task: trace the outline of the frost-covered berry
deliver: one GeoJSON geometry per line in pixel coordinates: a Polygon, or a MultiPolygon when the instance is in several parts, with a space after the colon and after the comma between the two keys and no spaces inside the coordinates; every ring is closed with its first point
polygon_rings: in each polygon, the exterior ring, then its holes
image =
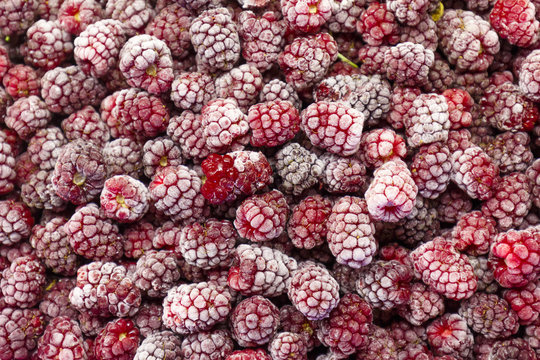
{"type": "Polygon", "coordinates": [[[303,147],[296,142],[292,142],[279,150],[275,157],[275,165],[277,173],[281,178],[283,182],[282,186],[284,191],[295,195],[299,195],[305,190],[316,184],[319,180],[324,170],[324,163],[318,158],[316,154],[303,147]]]}
{"type": "Polygon", "coordinates": [[[418,188],[419,194],[426,198],[432,199],[436,198],[446,190],[450,182],[452,166],[450,159],[450,152],[447,146],[442,143],[438,142],[427,145],[421,146],[418,152],[414,155],[413,160],[410,166],[412,177],[418,188]]]}
{"type": "Polygon", "coordinates": [[[46,103],[37,96],[32,95],[30,96],[17,99],[14,103],[7,107],[4,120],[6,126],[15,131],[20,138],[28,141],[37,130],[46,126],[52,118],[51,114],[46,103]]]}
{"type": "Polygon", "coordinates": [[[171,99],[179,109],[190,110],[194,112],[199,112],[211,99],[215,97],[215,89],[214,80],[207,74],[199,72],[186,72],[177,76],[172,83],[171,90],[171,99]]]}
{"type": "Polygon", "coordinates": [[[36,256],[30,255],[28,256],[21,256],[14,259],[10,266],[3,271],[0,286],[3,296],[3,300],[7,306],[21,308],[29,308],[35,306],[40,300],[44,286],[46,283],[45,268],[36,256]]]}
{"type": "Polygon", "coordinates": [[[265,146],[271,147],[281,145],[292,139],[300,129],[300,119],[298,111],[291,102],[282,100],[275,100],[267,102],[256,104],[250,107],[247,113],[249,125],[252,131],[251,144],[258,147],[265,146]]]}
{"type": "Polygon", "coordinates": [[[316,246],[323,244],[327,234],[327,221],[332,208],[331,202],[319,195],[311,196],[304,199],[292,209],[292,213],[289,221],[287,227],[288,234],[295,247],[300,248],[310,249],[316,246]]]}
{"type": "Polygon", "coordinates": [[[276,332],[280,323],[280,313],[278,308],[269,300],[263,296],[257,295],[240,302],[235,308],[230,317],[232,336],[241,347],[255,347],[263,345],[269,342],[276,332]]]}
{"type": "Polygon", "coordinates": [[[67,316],[59,316],[54,318],[50,321],[38,343],[37,355],[39,359],[48,360],[52,360],[67,356],[74,360],[83,360],[91,350],[86,348],[82,332],[78,322],[67,316]]]}
{"type": "Polygon", "coordinates": [[[439,356],[447,355],[461,358],[465,358],[471,355],[474,338],[471,330],[467,327],[467,323],[463,317],[457,314],[447,313],[433,321],[426,329],[427,339],[434,353],[439,356]]]}
{"type": "Polygon", "coordinates": [[[317,32],[323,24],[327,22],[331,16],[332,12],[331,0],[324,0],[320,1],[314,0],[281,0],[281,8],[283,15],[286,20],[289,27],[298,32],[311,33],[317,32]]]}
{"type": "Polygon", "coordinates": [[[104,18],[109,18],[115,20],[121,21],[125,30],[127,35],[132,37],[137,34],[142,34],[146,25],[155,14],[152,4],[148,1],[144,0],[132,0],[128,1],[124,0],[111,0],[106,2],[104,14],[104,18]]]}
{"type": "Polygon", "coordinates": [[[363,11],[356,25],[357,32],[361,34],[363,39],[368,45],[375,46],[386,44],[392,45],[399,41],[399,26],[393,13],[387,7],[385,3],[373,2],[369,6],[365,11],[363,11]]]}
{"type": "Polygon", "coordinates": [[[145,185],[141,182],[127,175],[116,175],[106,180],[100,196],[100,204],[105,216],[111,219],[121,222],[134,222],[140,220],[145,214],[149,207],[149,192],[145,185]]]}
{"type": "Polygon", "coordinates": [[[73,51],[73,45],[70,34],[62,28],[60,21],[49,21],[42,19],[35,22],[27,31],[27,40],[26,45],[23,49],[25,62],[34,67],[49,70],[58,66],[63,62],[68,59],[73,51]]]}
{"type": "Polygon", "coordinates": [[[215,80],[215,85],[216,97],[221,98],[230,98],[236,100],[239,107],[243,112],[246,112],[250,105],[255,103],[263,85],[263,79],[261,73],[254,65],[249,64],[245,64],[233,69],[222,75],[215,80]]]}
{"type": "Polygon", "coordinates": [[[180,270],[179,272],[176,256],[172,251],[165,250],[161,251],[151,250],[144,253],[137,262],[135,272],[132,277],[135,284],[139,289],[150,297],[155,297],[159,298],[164,297],[180,278],[180,270]]]}
{"type": "Polygon", "coordinates": [[[76,36],[86,29],[89,25],[94,23],[101,19],[102,13],[102,9],[98,1],[94,0],[64,0],[62,3],[58,11],[58,20],[63,29],[76,36]]]}
{"type": "Polygon", "coordinates": [[[11,200],[2,200],[0,203],[0,243],[3,245],[12,245],[21,241],[21,240],[29,237],[34,223],[34,219],[30,210],[24,203],[11,200]]]}
{"type": "Polygon", "coordinates": [[[390,48],[384,54],[386,66],[387,78],[405,86],[413,86],[420,87],[429,81],[428,77],[430,68],[432,67],[435,59],[433,51],[424,47],[423,45],[410,42],[404,42],[390,48]]]}
{"type": "Polygon", "coordinates": [[[448,105],[444,96],[435,94],[421,94],[413,101],[411,106],[404,121],[408,144],[413,147],[418,147],[422,145],[440,141],[443,142],[448,139],[448,131],[450,128],[448,105]]]}
{"type": "MultiPolygon", "coordinates": [[[[145,33],[155,37],[165,42],[170,50],[173,57],[180,59],[184,58],[190,54],[191,44],[189,30],[190,25],[193,19],[192,14],[187,8],[177,3],[171,3],[162,9],[147,25],[145,29],[145,33]]],[[[156,5],[156,11],[158,10],[156,5]]]]}
{"type": "Polygon", "coordinates": [[[183,359],[188,360],[224,360],[232,352],[234,345],[229,332],[223,329],[217,329],[215,330],[206,332],[206,331],[188,335],[182,342],[182,351],[183,359]]]}

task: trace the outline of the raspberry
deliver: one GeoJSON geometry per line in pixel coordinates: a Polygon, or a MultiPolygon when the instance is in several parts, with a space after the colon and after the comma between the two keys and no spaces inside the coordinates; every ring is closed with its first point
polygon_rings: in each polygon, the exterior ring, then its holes
{"type": "Polygon", "coordinates": [[[410,255],[413,261],[415,270],[421,275],[423,282],[439,293],[452,300],[459,300],[471,297],[477,288],[477,280],[472,267],[465,255],[458,253],[454,246],[448,241],[440,237],[437,237],[432,240],[417,247],[410,255]]]}
{"type": "Polygon", "coordinates": [[[130,86],[142,88],[152,94],[158,95],[168,91],[171,87],[174,77],[172,67],[172,59],[171,52],[166,43],[153,36],[144,34],[134,36],[127,41],[122,48],[119,54],[119,68],[130,86]]]}
{"type": "Polygon", "coordinates": [[[224,220],[210,219],[201,224],[197,223],[187,226],[182,229],[180,237],[179,249],[184,259],[190,264],[205,269],[209,269],[225,264],[228,259],[231,252],[234,248],[236,237],[236,232],[231,222],[224,220]]]}
{"type": "Polygon", "coordinates": [[[67,276],[71,276],[75,275],[79,263],[79,259],[69,244],[68,236],[63,228],[67,220],[62,217],[55,217],[43,225],[37,224],[32,230],[32,235],[29,242],[36,251],[37,257],[43,261],[46,267],[50,269],[55,273],[67,276]]]}
{"type": "Polygon", "coordinates": [[[271,147],[281,145],[292,139],[300,129],[300,119],[298,111],[289,101],[275,100],[251,106],[248,111],[248,120],[252,133],[251,142],[252,146],[260,147],[267,146],[271,147]]]}
{"type": "Polygon", "coordinates": [[[405,25],[414,26],[418,24],[425,16],[428,10],[430,4],[430,0],[419,0],[409,3],[405,1],[399,0],[392,0],[387,2],[387,6],[388,10],[392,12],[395,16],[398,21],[405,25]]]}
{"type": "Polygon", "coordinates": [[[526,340],[518,338],[512,338],[495,342],[489,353],[489,359],[497,360],[501,360],[506,359],[511,360],[518,359],[533,360],[536,356],[535,352],[526,340]]]}
{"type": "Polygon", "coordinates": [[[456,73],[454,81],[455,87],[463,89],[469,93],[473,98],[474,100],[479,101],[490,84],[488,73],[486,71],[482,72],[460,72],[456,73]]]}
{"type": "Polygon", "coordinates": [[[427,145],[421,146],[413,158],[412,164],[410,165],[412,177],[419,190],[419,194],[427,198],[432,199],[436,198],[446,190],[450,181],[452,166],[450,159],[450,152],[447,146],[437,142],[427,145]]]}
{"type": "Polygon", "coordinates": [[[320,320],[329,316],[331,311],[336,307],[339,301],[339,285],[324,266],[309,261],[300,265],[298,269],[294,272],[288,287],[288,296],[293,305],[310,320],[320,320]]]}
{"type": "Polygon", "coordinates": [[[71,34],[76,36],[86,29],[88,25],[92,24],[101,19],[102,11],[100,4],[93,0],[88,1],[82,0],[65,0],[60,7],[57,16],[62,28],[71,34]]]}
{"type": "Polygon", "coordinates": [[[314,33],[318,31],[322,25],[326,23],[330,19],[332,12],[332,8],[331,1],[327,0],[318,1],[312,0],[281,0],[281,9],[288,26],[295,31],[307,33],[314,33]]]}
{"type": "MultiPolygon", "coordinates": [[[[450,66],[447,61],[436,57],[433,66],[432,66],[428,75],[430,81],[424,87],[425,91],[432,92],[443,92],[449,88],[457,81],[455,72],[450,66]]],[[[479,73],[480,78],[483,73],[479,73]]]]}
{"type": "Polygon", "coordinates": [[[383,310],[388,310],[401,305],[405,305],[409,302],[410,290],[409,284],[413,274],[411,269],[395,260],[387,261],[381,261],[379,260],[361,269],[356,284],[356,289],[361,296],[374,308],[380,308],[383,310]]]}
{"type": "Polygon", "coordinates": [[[144,173],[149,178],[151,178],[160,170],[167,166],[175,166],[182,165],[182,155],[181,150],[169,137],[158,137],[147,141],[144,145],[143,150],[143,157],[142,161],[144,168],[144,173]]]}
{"type": "Polygon", "coordinates": [[[264,350],[260,349],[247,349],[243,350],[238,350],[231,353],[225,360],[270,360],[272,359],[264,350]]]}
{"type": "Polygon", "coordinates": [[[482,211],[486,216],[490,216],[496,220],[498,229],[504,231],[518,227],[523,221],[524,217],[528,214],[532,204],[530,184],[526,175],[522,173],[515,172],[501,178],[501,181],[493,188],[493,197],[482,204],[482,211]]]}
{"type": "Polygon", "coordinates": [[[215,88],[213,79],[209,75],[198,72],[193,72],[191,73],[183,73],[176,77],[172,84],[171,95],[171,99],[177,108],[182,109],[191,110],[198,113],[211,99],[215,97],[215,88]]]}
{"type": "Polygon", "coordinates": [[[498,234],[495,238],[491,248],[489,259],[490,266],[494,271],[495,278],[500,285],[506,288],[516,288],[526,286],[529,282],[534,281],[540,268],[539,244],[537,240],[539,235],[539,230],[535,227],[520,231],[514,230],[509,230],[498,234]]]}
{"type": "Polygon", "coordinates": [[[305,90],[322,80],[331,65],[337,58],[337,44],[330,34],[324,33],[303,37],[298,37],[285,47],[283,51],[278,58],[278,63],[281,70],[285,75],[288,83],[297,91],[305,90]]]}
{"type": "Polygon", "coordinates": [[[400,160],[387,161],[374,172],[374,178],[367,190],[365,196],[369,213],[374,220],[389,222],[396,222],[410,214],[414,207],[414,203],[418,190],[405,163],[400,160]]]}
{"type": "Polygon", "coordinates": [[[170,289],[163,303],[164,310],[163,315],[163,322],[167,327],[180,334],[187,334],[210,330],[217,323],[223,322],[227,317],[231,309],[231,296],[227,290],[222,287],[218,287],[212,283],[200,282],[201,283],[179,285],[170,289]]]}
{"type": "Polygon", "coordinates": [[[434,62],[434,55],[432,50],[426,49],[423,45],[410,42],[405,42],[392,47],[385,51],[384,59],[386,66],[386,74],[389,80],[392,80],[399,84],[407,86],[421,86],[429,81],[428,74],[434,62]]]}
{"type": "Polygon", "coordinates": [[[162,332],[166,330],[161,320],[161,317],[163,313],[163,308],[161,303],[153,303],[149,302],[147,303],[142,303],[136,315],[132,319],[135,324],[140,331],[141,337],[149,337],[153,334],[162,332]]]}
{"type": "Polygon", "coordinates": [[[413,105],[413,101],[421,94],[420,90],[416,88],[400,87],[395,87],[391,96],[390,101],[390,109],[387,117],[387,121],[394,129],[398,130],[404,128],[404,119],[409,111],[413,105]]]}
{"type": "Polygon", "coordinates": [[[138,259],[149,250],[154,249],[152,243],[156,231],[153,225],[147,222],[138,222],[125,229],[124,234],[124,243],[123,241],[124,257],[138,259]]]}
{"type": "MultiPolygon", "coordinates": [[[[430,17],[424,17],[420,18],[418,24],[409,26],[402,26],[400,30],[400,43],[411,42],[416,44],[420,44],[426,49],[433,51],[437,50],[438,40],[437,31],[437,27],[435,21],[430,17]]],[[[434,86],[428,82],[424,85],[429,87],[434,86]]],[[[402,5],[405,2],[401,2],[402,5]]]]}
{"type": "Polygon", "coordinates": [[[532,199],[534,204],[537,208],[540,208],[540,160],[536,159],[527,169],[526,174],[529,179],[531,186],[532,199]]]}
{"type": "Polygon", "coordinates": [[[16,164],[16,160],[12,153],[13,149],[8,143],[2,142],[0,145],[0,194],[7,194],[13,191],[17,178],[16,164]]]}
{"type": "Polygon", "coordinates": [[[58,67],[48,71],[44,74],[41,80],[41,95],[47,105],[47,107],[52,113],[70,114],[82,108],[87,105],[97,106],[105,94],[105,89],[95,78],[88,76],[77,66],[71,66],[63,68],[58,67]]]}
{"type": "Polygon", "coordinates": [[[306,149],[299,144],[294,142],[285,146],[277,152],[275,165],[277,173],[281,178],[283,182],[282,186],[284,191],[296,195],[300,195],[303,191],[317,183],[324,170],[324,163],[318,158],[316,154],[306,149]]]}
{"type": "Polygon", "coordinates": [[[501,38],[507,39],[510,44],[522,47],[528,47],[534,44],[538,39],[538,32],[540,24],[535,17],[535,6],[532,1],[523,0],[519,1],[497,0],[494,4],[493,8],[489,16],[490,23],[501,38]]]}
{"type": "Polygon", "coordinates": [[[111,316],[122,317],[132,316],[137,312],[141,302],[141,295],[139,290],[130,278],[125,275],[127,271],[125,267],[111,262],[106,263],[98,261],[80,267],[77,272],[77,285],[70,293],[70,301],[73,306],[80,311],[89,313],[91,315],[105,317],[111,316]]]}
{"type": "Polygon", "coordinates": [[[279,309],[270,301],[261,295],[256,295],[240,302],[235,308],[230,317],[232,336],[241,347],[254,347],[266,344],[275,334],[279,325],[280,314],[279,309]]]}
{"type": "MultiPolygon", "coordinates": [[[[365,360],[388,359],[396,359],[397,353],[397,344],[387,329],[375,325],[371,325],[368,335],[368,343],[365,348],[356,354],[356,360],[365,360]]],[[[340,359],[338,356],[333,358],[329,358],[328,360],[336,360],[340,359]]]]}
{"type": "Polygon", "coordinates": [[[7,107],[6,116],[4,119],[5,125],[16,132],[19,137],[24,140],[29,140],[37,130],[44,127],[48,124],[52,117],[46,103],[41,100],[38,96],[30,95],[32,96],[17,99],[13,104],[7,107]]]}
{"type": "Polygon", "coordinates": [[[37,130],[33,137],[29,140],[28,144],[27,151],[30,156],[31,161],[43,170],[50,170],[54,169],[57,160],[62,151],[62,146],[67,142],[61,129],[57,127],[50,127],[37,130]]]}
{"type": "Polygon", "coordinates": [[[451,125],[449,120],[448,105],[444,96],[435,94],[420,94],[413,102],[404,120],[407,136],[407,141],[410,146],[415,147],[440,141],[445,142],[448,137],[448,131],[451,125]]]}
{"type": "Polygon", "coordinates": [[[87,142],[81,139],[72,142],[65,145],[62,149],[55,166],[51,181],[56,192],[63,199],[77,205],[84,204],[94,199],[101,191],[107,174],[101,150],[98,146],[91,142],[87,142]]]}
{"type": "Polygon", "coordinates": [[[490,125],[502,131],[530,131],[538,120],[540,115],[538,109],[532,101],[528,100],[520,90],[518,86],[510,82],[505,82],[499,85],[488,87],[479,103],[482,107],[483,113],[486,117],[490,125]]]}
{"type": "Polygon", "coordinates": [[[519,289],[504,290],[503,295],[504,299],[509,303],[512,310],[516,312],[520,324],[525,325],[533,324],[538,319],[540,311],[540,289],[538,286],[538,281],[535,282],[531,282],[524,287],[519,289]]]}
{"type": "Polygon", "coordinates": [[[486,215],[479,211],[472,211],[461,216],[453,229],[451,234],[454,247],[459,251],[464,252],[469,255],[477,256],[487,254],[497,232],[495,228],[496,222],[488,215],[486,215]]]}
{"type": "Polygon", "coordinates": [[[332,310],[328,318],[324,319],[320,322],[320,326],[317,330],[317,335],[322,343],[334,352],[345,355],[349,355],[361,350],[368,344],[368,335],[372,319],[372,313],[370,305],[357,295],[349,293],[342,297],[337,307],[332,310]]]}
{"type": "Polygon", "coordinates": [[[524,96],[532,101],[536,101],[540,100],[540,86],[539,81],[540,77],[538,73],[539,66],[540,62],[540,50],[534,50],[528,54],[523,61],[519,70],[519,87],[524,96]]]}
{"type": "Polygon", "coordinates": [[[243,112],[247,111],[250,105],[254,104],[263,84],[262,80],[262,76],[258,69],[253,65],[245,64],[235,68],[234,68],[216,79],[215,84],[217,98],[235,99],[239,107],[243,112]]]}
{"type": "Polygon", "coordinates": [[[27,41],[23,50],[25,62],[32,66],[48,70],[53,69],[69,58],[73,50],[73,45],[70,34],[62,28],[60,21],[49,21],[41,19],[35,22],[27,31],[27,41]]]}
{"type": "Polygon", "coordinates": [[[367,9],[363,11],[356,25],[356,31],[362,35],[362,39],[370,46],[390,45],[396,44],[399,40],[399,26],[393,13],[387,8],[386,4],[382,4],[375,1],[371,3],[367,9]]]}
{"type": "Polygon", "coordinates": [[[447,89],[442,94],[446,99],[448,106],[450,125],[450,129],[454,130],[470,126],[472,123],[472,116],[470,112],[473,105],[474,105],[474,101],[467,91],[460,89],[447,89]]]}
{"type": "Polygon", "coordinates": [[[399,315],[406,319],[411,324],[415,326],[421,326],[427,321],[443,314],[445,310],[444,299],[440,294],[430,289],[422,283],[418,282],[413,282],[410,287],[410,299],[408,303],[398,308],[399,315]]]}
{"type": "Polygon", "coordinates": [[[337,102],[319,101],[309,106],[301,112],[301,128],[306,134],[313,145],[342,156],[352,155],[357,152],[359,148],[364,120],[363,114],[356,110],[341,102],[337,102]]]}
{"type": "Polygon", "coordinates": [[[170,218],[174,221],[195,221],[202,216],[204,202],[204,198],[200,192],[202,183],[196,172],[182,165],[175,167],[169,166],[158,172],[149,185],[150,196],[157,210],[170,218]]]}
{"type": "Polygon", "coordinates": [[[9,306],[15,306],[19,308],[28,308],[32,307],[38,303],[42,294],[42,289],[46,283],[45,268],[34,255],[21,256],[13,260],[9,268],[6,268],[2,273],[2,278],[0,284],[5,303],[9,306]]]}
{"type": "Polygon", "coordinates": [[[51,182],[52,172],[42,170],[30,176],[30,179],[21,186],[21,198],[25,204],[32,208],[51,210],[56,212],[64,210],[66,207],[67,203],[55,193],[51,182]]]}
{"type": "Polygon", "coordinates": [[[268,102],[278,100],[289,101],[296,109],[301,109],[301,102],[296,91],[291,85],[284,82],[278,79],[273,79],[264,85],[260,93],[260,102],[268,102]]]}
{"type": "Polygon", "coordinates": [[[488,155],[478,146],[471,146],[463,150],[458,149],[451,156],[452,166],[452,180],[464,191],[466,191],[468,196],[474,199],[487,200],[493,196],[493,188],[499,180],[499,170],[488,155]]]}
{"type": "Polygon", "coordinates": [[[74,57],[76,62],[82,71],[95,77],[102,77],[110,73],[117,65],[117,60],[121,49],[125,42],[125,30],[121,21],[109,19],[105,19],[94,22],[88,25],[86,29],[77,36],[74,41],[74,57]]]}
{"type": "Polygon", "coordinates": [[[66,316],[73,319],[76,319],[79,313],[75,308],[73,308],[69,301],[69,294],[71,290],[76,284],[76,280],[73,278],[63,278],[58,280],[54,279],[46,288],[42,299],[40,302],[39,307],[40,311],[45,315],[48,320],[60,316],[66,316]]]}
{"type": "Polygon", "coordinates": [[[65,224],[64,229],[69,238],[69,242],[75,253],[89,259],[107,261],[119,259],[122,255],[123,239],[116,224],[115,224],[105,216],[104,212],[99,209],[96,204],[91,203],[78,209],[71,217],[69,221],[65,224]]]}
{"type": "Polygon", "coordinates": [[[308,351],[310,351],[319,344],[316,333],[318,325],[315,321],[310,321],[299,311],[293,305],[285,305],[280,308],[280,319],[279,330],[285,332],[291,332],[300,335],[303,339],[308,351]]]}
{"type": "Polygon", "coordinates": [[[154,17],[155,13],[151,3],[145,0],[136,0],[132,1],[120,0],[110,0],[106,4],[103,18],[109,18],[115,20],[121,21],[125,31],[128,36],[132,37],[137,34],[143,34],[146,24],[154,17]]]}
{"type": "Polygon", "coordinates": [[[463,317],[457,314],[452,314],[448,313],[433,321],[426,329],[428,341],[434,354],[440,356],[447,355],[462,358],[466,358],[471,355],[472,350],[472,346],[474,342],[473,334],[467,326],[467,323],[463,317]]]}
{"type": "Polygon", "coordinates": [[[104,145],[103,152],[104,161],[111,176],[124,174],[138,179],[140,170],[142,167],[142,146],[136,142],[126,138],[120,138],[109,142],[104,145]]]}
{"type": "Polygon", "coordinates": [[[483,291],[487,293],[494,293],[498,291],[499,287],[497,283],[494,278],[494,274],[488,263],[488,257],[480,257],[468,256],[470,262],[474,269],[474,272],[477,277],[478,281],[478,291],[483,291]]]}
{"type": "Polygon", "coordinates": [[[159,331],[150,334],[146,337],[137,349],[134,360],[151,360],[174,359],[182,358],[181,341],[175,334],[170,331],[159,331]]]}
{"type": "Polygon", "coordinates": [[[438,35],[442,50],[447,57],[450,64],[455,65],[457,70],[474,72],[485,71],[492,64],[495,54],[499,53],[500,45],[497,34],[491,28],[489,22],[470,11],[451,10],[445,11],[438,24],[438,35]]]}
{"type": "Polygon", "coordinates": [[[234,22],[229,11],[224,7],[204,11],[191,22],[190,31],[191,41],[196,53],[196,60],[199,69],[214,72],[221,70],[226,71],[231,70],[238,61],[240,57],[241,48],[237,26],[234,22]]]}
{"type": "Polygon", "coordinates": [[[229,333],[225,330],[220,329],[209,332],[200,332],[196,334],[189,334],[182,342],[182,351],[183,359],[188,360],[210,360],[214,359],[219,360],[223,360],[232,352],[234,345],[229,333]]]}
{"type": "Polygon", "coordinates": [[[332,207],[330,200],[324,198],[319,195],[314,196],[310,196],[304,199],[292,209],[292,213],[287,228],[289,237],[296,248],[301,248],[310,249],[323,244],[327,234],[327,220],[330,214],[332,207]]]}
{"type": "Polygon", "coordinates": [[[172,57],[180,59],[185,58],[190,53],[191,44],[189,32],[189,28],[192,20],[192,14],[185,8],[174,2],[162,9],[147,25],[145,29],[145,33],[155,37],[165,42],[167,46],[171,51],[172,57]]]}
{"type": "Polygon", "coordinates": [[[60,316],[54,318],[50,321],[38,343],[37,354],[40,359],[49,360],[59,359],[61,357],[70,357],[75,360],[81,360],[87,358],[87,353],[89,349],[85,348],[85,345],[82,332],[77,322],[66,316],[60,316]]]}
{"type": "Polygon", "coordinates": [[[322,177],[322,181],[326,190],[332,193],[354,193],[363,189],[366,182],[366,169],[364,165],[360,160],[351,157],[347,158],[341,157],[335,154],[325,153],[320,158],[325,165],[325,169],[322,177]]]}
{"type": "Polygon", "coordinates": [[[267,297],[273,297],[281,295],[285,292],[290,281],[291,273],[297,269],[297,263],[295,259],[286,255],[280,251],[263,246],[242,244],[236,248],[234,255],[234,260],[229,270],[228,281],[228,286],[245,296],[260,295],[267,297]]]}
{"type": "Polygon", "coordinates": [[[181,115],[171,117],[167,130],[167,133],[171,139],[180,145],[183,157],[201,159],[207,157],[210,152],[206,146],[206,139],[203,135],[203,131],[201,117],[199,114],[195,114],[188,110],[184,110],[181,115]]]}
{"type": "Polygon", "coordinates": [[[440,232],[440,223],[437,211],[429,200],[418,195],[415,200],[414,206],[411,213],[397,223],[398,226],[394,229],[394,235],[397,240],[408,246],[413,246],[421,242],[430,240],[440,232]]]}
{"type": "Polygon", "coordinates": [[[3,245],[13,245],[30,236],[34,220],[29,208],[23,203],[12,200],[2,200],[0,203],[0,243],[3,245]]]}
{"type": "Polygon", "coordinates": [[[201,119],[203,130],[203,135],[206,139],[206,146],[210,152],[223,153],[232,150],[242,150],[244,145],[249,142],[249,124],[246,116],[238,106],[235,100],[231,99],[216,99],[207,103],[201,110],[201,119]]]}
{"type": "Polygon", "coordinates": [[[499,169],[501,173],[508,173],[514,171],[525,171],[527,167],[534,158],[530,150],[530,139],[528,134],[523,132],[513,132],[507,131],[496,136],[489,144],[486,149],[486,153],[492,158],[495,164],[499,169]]]}
{"type": "Polygon", "coordinates": [[[329,247],[337,262],[355,268],[359,268],[370,263],[376,250],[377,245],[374,237],[375,229],[370,219],[366,202],[361,198],[349,196],[344,196],[337,201],[333,206],[329,217],[327,221],[328,234],[327,235],[329,247]]]}
{"type": "Polygon", "coordinates": [[[113,359],[124,360],[128,360],[133,358],[139,345],[139,331],[131,319],[118,319],[108,323],[100,332],[95,339],[94,346],[94,353],[97,358],[105,360],[113,359]]]}
{"type": "Polygon", "coordinates": [[[378,168],[387,161],[405,158],[407,151],[405,141],[391,129],[376,129],[368,132],[364,132],[362,136],[360,150],[358,154],[362,161],[371,168],[378,168]]]}
{"type": "Polygon", "coordinates": [[[286,224],[289,209],[285,198],[283,194],[277,190],[272,191],[261,195],[255,195],[245,200],[237,209],[234,225],[240,236],[255,242],[267,241],[278,237],[284,230],[286,224]]]}
{"type": "Polygon", "coordinates": [[[384,61],[384,54],[390,47],[386,45],[381,45],[375,46],[365,45],[359,49],[358,54],[359,62],[361,62],[360,68],[360,72],[365,75],[378,74],[382,75],[386,74],[386,64],[384,61]]]}
{"type": "Polygon", "coordinates": [[[284,36],[287,28],[284,20],[279,18],[278,14],[271,11],[267,11],[260,15],[256,15],[253,11],[243,11],[238,16],[238,29],[240,37],[243,41],[242,48],[242,55],[247,62],[261,71],[267,70],[271,68],[272,64],[276,62],[284,44],[284,36]]]}
{"type": "Polygon", "coordinates": [[[120,222],[134,222],[140,220],[149,208],[149,193],[147,188],[139,181],[127,175],[116,175],[106,180],[100,198],[101,208],[105,216],[113,220],[120,222]]]}
{"type": "Polygon", "coordinates": [[[474,331],[481,334],[487,338],[505,338],[517,333],[519,326],[517,313],[509,308],[509,304],[505,300],[494,294],[476,293],[470,298],[462,302],[460,306],[459,313],[467,322],[470,328],[474,331]]]}
{"type": "Polygon", "coordinates": [[[34,0],[27,1],[17,0],[8,0],[0,4],[0,34],[8,38],[13,35],[21,35],[32,25],[37,14],[37,10],[39,2],[34,0]]]}
{"type": "Polygon", "coordinates": [[[307,358],[307,349],[303,339],[300,335],[295,333],[289,332],[280,332],[273,338],[269,346],[270,353],[273,359],[278,360],[285,360],[289,359],[293,360],[298,359],[298,360],[307,358]]]}
{"type": "Polygon", "coordinates": [[[39,96],[40,82],[37,72],[32,67],[20,64],[18,64],[9,68],[3,77],[2,82],[5,88],[5,90],[12,98],[16,99],[33,95],[39,96]]]}
{"type": "Polygon", "coordinates": [[[29,309],[5,308],[0,311],[0,340],[2,343],[2,356],[7,359],[21,360],[30,358],[32,351],[36,348],[39,337],[42,335],[46,326],[46,321],[42,313],[37,309],[29,309]]]}
{"type": "Polygon", "coordinates": [[[95,143],[99,146],[104,146],[110,138],[109,130],[105,122],[102,121],[99,113],[95,111],[93,107],[89,106],[85,106],[85,107],[77,111],[62,121],[61,126],[67,139],[71,141],[81,138],[95,143]]]}
{"type": "Polygon", "coordinates": [[[540,322],[536,321],[535,323],[526,327],[525,328],[525,334],[524,338],[528,343],[531,348],[535,351],[536,351],[536,353],[537,357],[540,351],[539,349],[540,347],[540,322]]]}

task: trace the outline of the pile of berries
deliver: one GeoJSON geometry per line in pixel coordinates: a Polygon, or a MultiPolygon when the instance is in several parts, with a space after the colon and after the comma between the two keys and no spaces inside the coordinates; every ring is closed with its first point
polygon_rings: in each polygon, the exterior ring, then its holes
{"type": "Polygon", "coordinates": [[[540,0],[0,0],[0,360],[495,360],[540,360],[540,0]]]}

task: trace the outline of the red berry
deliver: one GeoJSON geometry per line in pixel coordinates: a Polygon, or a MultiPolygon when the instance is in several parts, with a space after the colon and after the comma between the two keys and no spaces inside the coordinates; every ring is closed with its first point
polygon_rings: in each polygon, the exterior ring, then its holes
{"type": "Polygon", "coordinates": [[[123,360],[132,360],[139,344],[139,331],[132,321],[129,319],[118,319],[108,323],[101,331],[95,339],[94,346],[94,353],[97,358],[104,360],[114,359],[123,360]]]}

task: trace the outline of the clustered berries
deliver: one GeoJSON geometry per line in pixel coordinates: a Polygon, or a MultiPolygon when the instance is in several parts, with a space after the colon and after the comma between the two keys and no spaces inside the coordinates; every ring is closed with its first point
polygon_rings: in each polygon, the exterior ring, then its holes
{"type": "Polygon", "coordinates": [[[0,0],[0,360],[540,360],[540,0],[0,0]]]}

